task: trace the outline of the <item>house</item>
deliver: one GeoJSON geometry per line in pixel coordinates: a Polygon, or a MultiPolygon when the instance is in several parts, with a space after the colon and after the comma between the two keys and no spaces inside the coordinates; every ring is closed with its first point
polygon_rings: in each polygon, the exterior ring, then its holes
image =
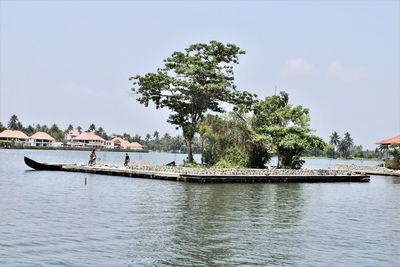
{"type": "Polygon", "coordinates": [[[38,132],[34,134],[29,138],[29,145],[32,146],[54,146],[55,144],[55,139],[51,136],[48,134],[44,132],[38,132]]]}
{"type": "Polygon", "coordinates": [[[377,142],[377,144],[387,146],[387,145],[396,144],[400,144],[400,135],[387,139],[377,142]]]}
{"type": "Polygon", "coordinates": [[[120,149],[141,150],[143,150],[143,146],[136,142],[132,142],[132,143],[123,139],[119,137],[116,137],[112,139],[111,142],[113,144],[113,148],[120,149]]]}
{"type": "Polygon", "coordinates": [[[68,146],[72,145],[70,144],[72,139],[80,135],[80,132],[76,130],[71,130],[66,133],[65,132],[64,138],[67,142],[67,146],[68,146]]]}
{"type": "Polygon", "coordinates": [[[397,136],[382,140],[376,143],[380,147],[379,149],[386,153],[386,154],[385,158],[388,159],[389,157],[389,146],[392,145],[396,144],[400,144],[400,135],[397,136]]]}
{"type": "Polygon", "coordinates": [[[105,143],[105,148],[110,149],[114,149],[115,148],[114,143],[110,140],[106,140],[105,143]]]}
{"type": "Polygon", "coordinates": [[[13,142],[15,143],[26,144],[29,138],[26,134],[20,131],[16,130],[9,130],[7,129],[0,133],[0,141],[13,142]]]}
{"type": "Polygon", "coordinates": [[[70,142],[70,146],[75,147],[82,147],[99,148],[103,148],[105,145],[105,140],[101,137],[91,132],[83,132],[77,136],[72,138],[70,142]]]}
{"type": "Polygon", "coordinates": [[[143,150],[143,147],[140,143],[136,142],[131,142],[131,149],[138,150],[143,150]]]}

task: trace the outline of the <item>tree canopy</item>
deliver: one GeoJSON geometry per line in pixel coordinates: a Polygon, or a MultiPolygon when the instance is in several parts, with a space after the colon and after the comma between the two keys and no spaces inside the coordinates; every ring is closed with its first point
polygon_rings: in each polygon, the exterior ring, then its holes
{"type": "Polygon", "coordinates": [[[254,115],[252,119],[252,126],[259,139],[264,141],[272,152],[276,152],[278,159],[277,168],[300,168],[304,162],[300,157],[306,152],[317,148],[322,150],[326,143],[320,138],[312,134],[309,124],[310,118],[308,109],[301,106],[293,106],[289,104],[289,95],[285,92],[280,92],[279,95],[270,96],[254,104],[254,115]]]}
{"type": "Polygon", "coordinates": [[[194,136],[198,131],[198,127],[204,116],[209,111],[219,113],[224,111],[221,105],[222,102],[238,104],[247,104],[252,102],[253,95],[247,92],[238,92],[234,83],[233,64],[238,64],[239,55],[246,53],[237,46],[233,44],[226,44],[216,41],[212,41],[208,44],[200,43],[191,45],[182,52],[174,52],[171,56],[164,60],[164,67],[158,69],[156,72],[148,73],[142,76],[139,75],[129,78],[134,81],[132,91],[140,96],[136,100],[148,107],[149,103],[154,103],[157,108],[167,108],[172,111],[167,121],[181,128],[188,147],[188,162],[193,163],[192,143],[194,136]]]}
{"type": "Polygon", "coordinates": [[[7,128],[13,130],[22,130],[23,128],[23,126],[19,120],[17,116],[17,115],[13,114],[15,115],[12,115],[7,125],[7,128]]]}
{"type": "Polygon", "coordinates": [[[248,119],[245,115],[236,111],[230,113],[223,118],[213,115],[208,115],[204,121],[200,124],[200,131],[202,142],[202,157],[203,163],[220,167],[239,167],[264,168],[266,163],[270,160],[270,155],[263,143],[260,142],[254,138],[254,134],[249,124],[248,119]]]}

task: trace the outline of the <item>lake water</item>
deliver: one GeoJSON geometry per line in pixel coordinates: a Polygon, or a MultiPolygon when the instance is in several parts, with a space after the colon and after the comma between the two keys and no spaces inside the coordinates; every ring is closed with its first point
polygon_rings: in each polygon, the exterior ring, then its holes
{"type": "MultiPolygon", "coordinates": [[[[74,173],[33,171],[23,164],[23,156],[27,155],[38,161],[79,163],[88,161],[88,152],[71,151],[0,150],[0,266],[400,266],[400,177],[371,176],[371,183],[305,184],[197,184],[74,173]],[[85,177],[89,183],[84,184],[85,177]]],[[[132,160],[146,159],[154,163],[161,164],[175,160],[180,163],[186,155],[160,153],[129,153],[132,160]]],[[[124,153],[112,152],[98,152],[102,163],[122,165],[124,153]]],[[[326,168],[340,162],[333,160],[307,159],[306,168],[326,168]]],[[[374,166],[374,161],[350,162],[374,166]]]]}

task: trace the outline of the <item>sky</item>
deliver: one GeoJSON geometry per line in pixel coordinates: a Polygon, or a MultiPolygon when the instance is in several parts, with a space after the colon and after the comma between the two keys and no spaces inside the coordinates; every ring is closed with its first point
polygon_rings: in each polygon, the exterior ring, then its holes
{"type": "Polygon", "coordinates": [[[163,60],[176,51],[180,51],[194,43],[207,43],[212,40],[235,44],[246,51],[234,69],[237,88],[255,93],[262,99],[281,90],[288,92],[290,103],[310,108],[311,128],[327,141],[334,130],[342,136],[346,132],[350,133],[356,144],[373,150],[377,141],[400,134],[400,1],[181,1],[0,1],[0,120],[5,126],[12,114],[16,114],[23,124],[57,124],[64,129],[70,124],[87,129],[91,123],[104,128],[109,133],[145,134],[154,132],[178,134],[174,127],[166,122],[169,115],[168,110],[157,110],[153,107],[147,108],[137,102],[131,91],[132,84],[129,77],[154,71],[163,65],[163,60]]]}

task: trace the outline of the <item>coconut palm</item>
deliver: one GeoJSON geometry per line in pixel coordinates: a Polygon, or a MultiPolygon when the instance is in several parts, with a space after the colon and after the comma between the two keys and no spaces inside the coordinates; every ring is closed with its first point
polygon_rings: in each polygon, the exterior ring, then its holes
{"type": "Polygon", "coordinates": [[[333,155],[335,158],[335,153],[337,150],[341,141],[340,139],[341,139],[337,132],[335,130],[330,137],[330,139],[329,143],[333,146],[334,150],[334,155],[333,155]]]}

